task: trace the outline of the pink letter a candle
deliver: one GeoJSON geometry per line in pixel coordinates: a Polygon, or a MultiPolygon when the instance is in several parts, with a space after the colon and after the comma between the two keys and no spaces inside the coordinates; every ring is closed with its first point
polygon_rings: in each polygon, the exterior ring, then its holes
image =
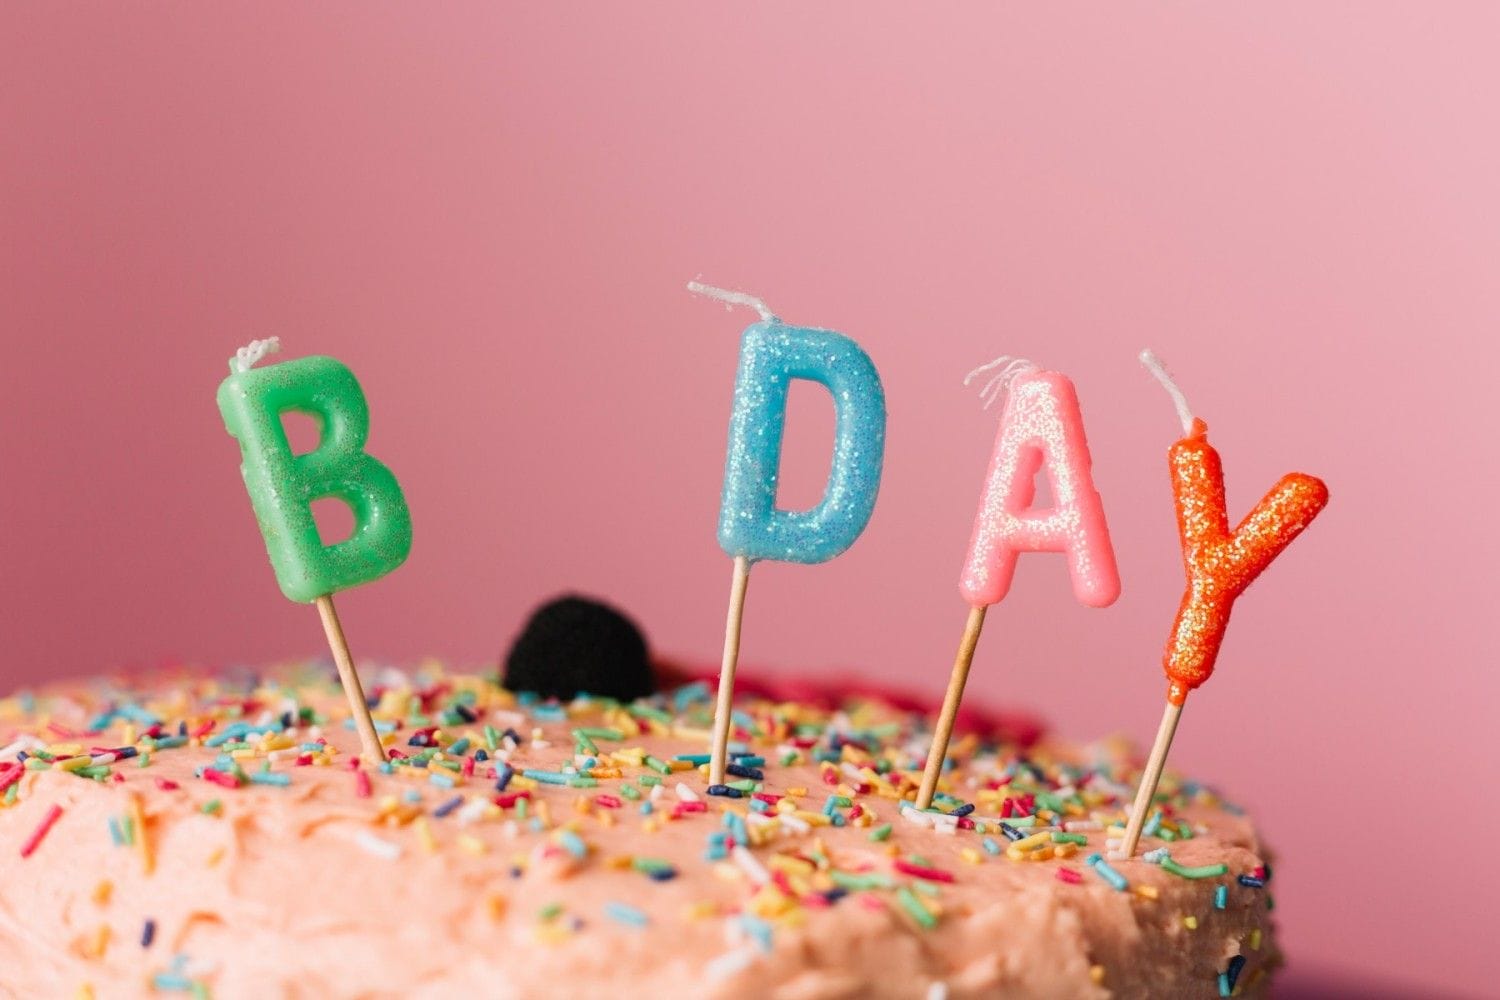
{"type": "Polygon", "coordinates": [[[960,583],[962,596],[974,607],[996,604],[1008,593],[1019,554],[1026,552],[1054,552],[1066,554],[1075,596],[1084,606],[1106,607],[1120,595],[1120,583],[1100,496],[1093,487],[1090,458],[1077,396],[1071,381],[1061,373],[1031,369],[1015,375],[1009,391],[960,583]],[[1049,509],[1032,509],[1037,473],[1046,473],[1054,505],[1049,509]]]}
{"type": "Polygon", "coordinates": [[[1041,370],[1029,363],[1004,357],[971,373],[965,384],[975,376],[1000,366],[982,391],[988,405],[1009,389],[959,588],[971,608],[937,725],[916,804],[922,810],[930,807],[937,788],[953,726],[988,605],[999,602],[1009,590],[1018,557],[1022,552],[1052,552],[1066,554],[1075,597],[1086,606],[1105,607],[1119,596],[1120,583],[1100,497],[1093,485],[1090,458],[1077,396],[1071,381],[1060,373],[1041,370]],[[1052,498],[1051,508],[1033,509],[1037,474],[1046,474],[1052,498]]]}

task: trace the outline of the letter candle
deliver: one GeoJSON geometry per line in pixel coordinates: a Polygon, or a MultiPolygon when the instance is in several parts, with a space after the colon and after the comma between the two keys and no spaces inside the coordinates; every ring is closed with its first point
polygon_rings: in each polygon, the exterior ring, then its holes
{"type": "Polygon", "coordinates": [[[809,564],[829,561],[847,549],[864,530],[874,509],[882,467],[886,414],[881,379],[867,354],[851,339],[833,331],[792,326],[781,321],[757,298],[691,281],[688,290],[723,302],[755,308],[762,319],[743,330],[729,434],[718,531],[719,545],[734,563],[710,759],[710,785],[725,782],[735,674],[749,570],[754,561],[766,559],[809,564]],[[807,511],[780,510],[775,506],[788,390],[792,379],[807,379],[827,387],[835,404],[835,440],[830,474],[821,503],[807,511]]]}
{"type": "Polygon", "coordinates": [[[1044,371],[1029,361],[1004,356],[969,373],[963,383],[967,385],[977,376],[997,369],[980,392],[986,409],[1004,394],[1006,400],[959,587],[970,608],[915,804],[923,810],[930,807],[940,779],[954,723],[988,606],[1001,600],[1008,591],[1020,552],[1066,553],[1075,597],[1086,606],[1105,607],[1118,598],[1120,584],[1101,499],[1092,482],[1091,463],[1076,392],[1069,378],[1057,372],[1044,371]],[[1033,509],[1036,475],[1045,469],[1054,503],[1050,509],[1033,509]]]}
{"type": "Polygon", "coordinates": [[[363,392],[349,369],[330,357],[307,357],[259,369],[252,368],[265,354],[280,350],[277,337],[242,347],[229,362],[231,374],[218,388],[217,402],[229,434],[239,442],[242,456],[241,470],[279,586],[288,600],[316,603],[366,757],[373,762],[385,759],[333,602],[332,593],[375,580],[399,566],[410,553],[411,521],[399,484],[390,470],[363,450],[370,418],[363,392]],[[326,546],[321,542],[311,509],[312,501],[332,497],[346,502],[354,513],[355,527],[349,539],[326,546]],[[303,455],[293,454],[281,418],[288,411],[306,412],[321,421],[321,438],[316,450],[303,455]]]}
{"type": "Polygon", "coordinates": [[[1329,494],[1323,481],[1299,472],[1282,477],[1232,532],[1229,528],[1222,465],[1218,454],[1207,441],[1207,424],[1193,415],[1184,397],[1156,357],[1148,349],[1140,354],[1141,363],[1162,383],[1174,402],[1185,435],[1169,449],[1169,466],[1187,583],[1163,658],[1169,683],[1166,708],[1132,808],[1121,850],[1123,858],[1133,857],[1154,798],[1187,694],[1211,677],[1235,600],[1325,507],[1329,494]]]}

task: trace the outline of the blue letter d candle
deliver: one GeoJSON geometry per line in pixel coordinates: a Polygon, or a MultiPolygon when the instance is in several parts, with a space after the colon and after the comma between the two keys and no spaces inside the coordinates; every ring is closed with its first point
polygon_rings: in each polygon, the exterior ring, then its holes
{"type": "Polygon", "coordinates": [[[886,414],[881,382],[871,359],[854,341],[834,331],[790,326],[773,319],[748,326],[743,333],[730,428],[718,534],[720,545],[729,556],[815,564],[830,560],[848,548],[865,528],[873,512],[882,468],[886,414]],[[789,511],[775,508],[788,390],[792,378],[814,381],[830,390],[836,411],[835,442],[830,476],[821,503],[807,511],[789,511]]]}

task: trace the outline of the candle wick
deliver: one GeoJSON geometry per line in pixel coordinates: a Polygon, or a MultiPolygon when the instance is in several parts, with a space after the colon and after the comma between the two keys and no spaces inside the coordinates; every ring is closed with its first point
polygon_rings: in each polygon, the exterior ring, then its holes
{"type": "Polygon", "coordinates": [[[723,302],[727,309],[737,306],[745,306],[756,310],[763,321],[769,322],[777,320],[777,316],[773,313],[763,300],[756,296],[744,292],[726,289],[693,280],[687,283],[687,290],[691,293],[723,302]]]}
{"type": "Polygon", "coordinates": [[[1184,395],[1160,360],[1150,349],[1143,349],[1139,355],[1139,359],[1143,366],[1160,382],[1171,398],[1182,426],[1184,435],[1191,437],[1194,425],[1194,415],[1184,395]]]}
{"type": "Polygon", "coordinates": [[[966,387],[977,377],[998,368],[999,370],[988,379],[980,391],[984,409],[988,409],[998,400],[1004,397],[1012,381],[1019,375],[1036,370],[1039,366],[1027,359],[1007,355],[1003,355],[977,368],[965,375],[963,383],[966,387]]]}
{"type": "Polygon", "coordinates": [[[237,349],[234,357],[229,360],[231,371],[241,373],[248,371],[268,354],[280,352],[280,344],[278,335],[269,338],[253,340],[248,344],[237,349]]]}

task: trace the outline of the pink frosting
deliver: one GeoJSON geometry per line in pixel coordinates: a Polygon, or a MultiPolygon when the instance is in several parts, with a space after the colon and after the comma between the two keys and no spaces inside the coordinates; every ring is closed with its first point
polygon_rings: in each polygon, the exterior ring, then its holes
{"type": "MultiPolygon", "coordinates": [[[[795,796],[803,812],[753,820],[746,801],[706,796],[705,779],[690,765],[667,776],[626,763],[588,789],[512,780],[507,794],[529,793],[527,816],[497,804],[487,761],[467,775],[430,766],[360,777],[348,766],[359,746],[342,722],[338,690],[320,683],[295,689],[298,702],[329,714],[327,724],[292,730],[295,743],[327,739],[326,762],[296,766],[296,747],[270,762],[291,784],[224,788],[200,776],[222,750],[200,745],[240,714],[247,721],[276,717],[289,688],[228,695],[213,685],[169,685],[142,703],[201,732],[191,745],[113,764],[113,776],[95,782],[60,769],[24,770],[12,805],[0,810],[0,968],[11,996],[56,996],[89,986],[97,997],[143,995],[162,974],[201,983],[219,997],[666,996],[821,998],[864,996],[1208,997],[1231,957],[1244,954],[1243,995],[1260,995],[1277,960],[1264,891],[1233,880],[1265,863],[1252,826],[1203,795],[1180,796],[1172,821],[1197,835],[1168,845],[1180,865],[1227,864],[1226,878],[1189,880],[1139,859],[1114,863],[1133,888],[1119,893],[1092,871],[1083,856],[1107,847],[1101,830],[1071,857],[1019,862],[1006,856],[997,816],[1023,797],[995,777],[1005,758],[974,757],[975,742],[954,745],[965,766],[947,786],[989,830],[942,830],[901,817],[894,794],[912,785],[904,770],[858,781],[860,750],[845,750],[840,764],[779,763],[780,748],[797,746],[793,729],[751,740],[767,760],[763,791],[795,796]],[[760,842],[718,861],[704,856],[727,811],[739,815],[760,842]],[[844,826],[814,825],[828,795],[848,792],[844,826]],[[887,883],[827,901],[833,873],[887,883]],[[17,848],[54,806],[62,813],[28,858],[17,848]],[[139,809],[134,845],[116,846],[110,833],[139,809]],[[678,878],[654,882],[632,860],[674,865],[678,878]],[[903,886],[934,920],[924,930],[900,901],[903,886]],[[747,911],[771,933],[766,952],[746,927],[747,911]],[[147,919],[156,927],[151,948],[139,943],[147,919]],[[1218,885],[1227,885],[1224,910],[1212,903],[1218,885]],[[611,918],[623,908],[646,926],[611,918]],[[1079,885],[1060,880],[1060,868],[1081,876],[1079,885]],[[662,776],[660,793],[639,780],[662,776]]],[[[465,736],[482,746],[486,724],[524,737],[507,755],[512,768],[555,771],[574,762],[574,730],[616,728],[621,740],[598,736],[600,759],[645,752],[661,762],[705,748],[704,709],[692,705],[667,722],[577,703],[558,721],[529,719],[508,694],[472,677],[455,676],[410,692],[387,684],[379,717],[404,716],[414,698],[468,696],[474,719],[433,735],[446,745],[465,736]]],[[[48,694],[29,713],[14,699],[0,703],[0,739],[26,733],[50,742],[113,746],[132,736],[123,720],[81,739],[72,738],[106,703],[89,689],[48,694]]],[[[1130,774],[1122,746],[1077,747],[1043,740],[1026,759],[1047,770],[1068,762],[1097,769],[1079,794],[1098,803],[1071,821],[1122,819],[1130,774]]],[[[868,703],[836,717],[769,703],[745,703],[748,717],[831,720],[855,733],[882,730],[890,754],[919,763],[922,746],[903,751],[905,717],[868,703]]],[[[240,763],[247,774],[260,772],[270,741],[252,733],[240,763]]],[[[25,739],[0,756],[0,768],[32,742],[25,739]]],[[[391,745],[412,753],[408,726],[391,745]]]]}

